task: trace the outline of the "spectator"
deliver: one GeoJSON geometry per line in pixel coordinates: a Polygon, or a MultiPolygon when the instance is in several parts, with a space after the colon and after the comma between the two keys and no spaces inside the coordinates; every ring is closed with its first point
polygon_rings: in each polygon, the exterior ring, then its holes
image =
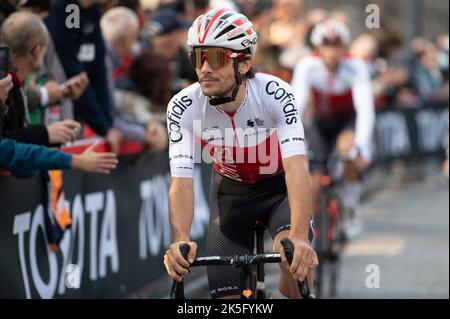
{"type": "Polygon", "coordinates": [[[108,174],[117,167],[118,162],[114,153],[94,153],[97,143],[93,144],[80,155],[73,155],[64,153],[58,150],[51,150],[42,146],[18,143],[9,139],[4,139],[0,141],[0,167],[11,171],[14,176],[23,178],[34,176],[38,170],[66,170],[70,169],[77,170],[81,170],[87,172],[108,174]]]}
{"type": "Polygon", "coordinates": [[[193,16],[187,17],[189,21],[193,21],[199,16],[207,11],[209,6],[209,1],[207,0],[192,0],[193,5],[194,9],[192,15],[193,16]]]}
{"type": "MultiPolygon", "coordinates": [[[[84,91],[88,83],[88,79],[85,72],[68,79],[57,55],[51,37],[49,37],[49,43],[48,48],[45,54],[43,65],[29,76],[25,82],[25,90],[27,97],[31,121],[33,123],[43,123],[50,124],[56,120],[73,119],[73,105],[72,100],[77,100],[84,91]]],[[[52,0],[27,0],[25,4],[19,8],[22,11],[28,11],[38,15],[43,19],[47,16],[51,6],[52,0]]]]}
{"type": "Polygon", "coordinates": [[[269,73],[275,68],[278,62],[278,56],[275,56],[272,51],[269,39],[270,35],[270,30],[267,26],[271,24],[272,18],[271,14],[272,6],[272,1],[268,0],[264,0],[255,2],[252,12],[252,16],[251,20],[253,24],[254,29],[258,34],[258,50],[254,61],[259,70],[269,73]]]}
{"type": "Polygon", "coordinates": [[[375,33],[378,42],[379,52],[379,59],[377,66],[379,74],[377,78],[377,86],[376,93],[379,97],[377,103],[379,107],[392,106],[397,104],[408,105],[418,105],[420,101],[413,91],[411,85],[411,71],[414,67],[415,62],[413,56],[410,51],[403,48],[403,42],[400,35],[396,29],[386,27],[375,33]]]}
{"type": "MultiPolygon", "coordinates": [[[[115,81],[114,97],[117,108],[115,119],[115,126],[129,139],[145,142],[153,151],[161,150],[167,146],[167,134],[164,126],[156,121],[151,113],[148,101],[141,95],[139,90],[129,76],[128,72],[131,64],[134,58],[133,50],[133,46],[136,41],[139,28],[138,16],[131,10],[124,7],[117,7],[106,12],[101,21],[101,25],[107,47],[108,55],[110,61],[113,69],[112,73],[115,81]]],[[[169,71],[167,67],[167,75],[155,74],[147,74],[145,81],[146,84],[150,84],[157,89],[161,88],[160,83],[169,77],[169,71]]],[[[153,65],[156,61],[149,59],[144,62],[149,65],[153,65]]],[[[170,90],[167,98],[164,102],[166,106],[170,98],[170,90]]]]}
{"type": "MultiPolygon", "coordinates": [[[[88,172],[107,173],[116,168],[118,162],[115,155],[110,153],[95,153],[94,150],[97,144],[93,145],[80,155],[69,155],[56,150],[50,150],[42,146],[16,143],[15,141],[7,139],[2,140],[0,134],[0,168],[5,168],[10,170],[15,175],[19,177],[30,177],[36,174],[36,170],[47,169],[76,169],[88,172]]],[[[13,86],[12,80],[10,74],[8,76],[0,80],[0,133],[2,129],[2,105],[13,86]]]]}
{"type": "Polygon", "coordinates": [[[0,79],[0,140],[2,137],[2,133],[3,121],[5,110],[4,104],[8,96],[9,92],[13,87],[12,77],[9,74],[5,77],[0,79]]]}
{"type": "Polygon", "coordinates": [[[413,84],[417,94],[424,99],[440,99],[443,93],[442,90],[444,83],[439,63],[439,52],[432,42],[426,41],[420,51],[417,51],[417,55],[418,63],[412,75],[413,84]]]}
{"type": "Polygon", "coordinates": [[[39,15],[42,20],[46,18],[48,16],[52,3],[53,0],[24,0],[20,6],[20,10],[23,10],[30,11],[38,15],[39,15]]]}
{"type": "MultiPolygon", "coordinates": [[[[120,81],[121,78],[126,75],[135,55],[133,48],[136,42],[139,29],[139,23],[138,18],[132,10],[124,7],[115,7],[104,14],[100,23],[107,50],[107,57],[112,62],[113,72],[112,74],[115,81],[120,81]]],[[[125,86],[130,84],[124,83],[125,86]]]]}
{"type": "Polygon", "coordinates": [[[5,21],[2,28],[1,35],[2,40],[9,49],[11,62],[17,70],[16,73],[11,73],[13,78],[14,86],[10,92],[5,104],[6,106],[6,112],[3,125],[3,136],[15,139],[20,142],[27,143],[45,145],[53,145],[62,144],[72,140],[76,137],[76,130],[79,129],[79,124],[70,120],[54,123],[46,127],[42,125],[27,125],[29,122],[28,110],[26,102],[22,94],[22,84],[24,79],[31,70],[38,68],[42,65],[44,55],[48,42],[48,34],[46,29],[39,17],[33,14],[24,12],[16,12],[8,17],[5,21]]]}
{"type": "Polygon", "coordinates": [[[0,1],[0,29],[3,24],[3,23],[9,15],[13,13],[17,10],[16,8],[21,2],[25,2],[22,0],[4,0],[0,1]]]}
{"type": "Polygon", "coordinates": [[[193,83],[197,82],[197,77],[193,68],[188,58],[188,55],[184,47],[181,42],[183,37],[183,32],[190,25],[187,23],[179,20],[175,11],[171,9],[164,9],[155,13],[149,24],[150,33],[153,37],[153,42],[155,51],[165,57],[169,62],[172,81],[171,89],[172,96],[193,83]]]}
{"type": "Polygon", "coordinates": [[[287,47],[291,44],[298,41],[303,38],[302,36],[306,32],[304,23],[301,17],[303,5],[303,0],[275,0],[272,12],[275,19],[270,26],[270,43],[283,49],[287,47]]]}
{"type": "Polygon", "coordinates": [[[166,112],[166,107],[171,98],[170,75],[169,65],[167,61],[163,56],[151,51],[144,52],[136,58],[130,69],[130,77],[138,90],[143,96],[147,98],[150,104],[149,107],[150,110],[156,117],[159,113],[162,117],[166,112]],[[149,79],[154,79],[156,80],[149,81],[149,79]]]}
{"type": "Polygon", "coordinates": [[[449,81],[449,35],[447,34],[443,34],[438,37],[436,43],[437,41],[437,49],[438,47],[440,53],[439,57],[439,61],[440,67],[444,81],[447,82],[449,81]]]}
{"type": "Polygon", "coordinates": [[[85,0],[77,2],[80,8],[80,28],[71,28],[65,27],[67,18],[66,7],[69,1],[63,0],[55,0],[49,15],[45,20],[54,42],[56,51],[68,77],[72,77],[85,71],[88,76],[90,83],[79,99],[74,102],[75,108],[75,118],[80,119],[91,126],[98,135],[105,136],[113,152],[118,153],[122,139],[122,134],[117,130],[113,128],[113,110],[112,106],[113,100],[108,83],[108,76],[105,61],[106,51],[99,24],[102,0],[85,0]]]}
{"type": "Polygon", "coordinates": [[[7,76],[2,79],[0,79],[0,103],[4,103],[6,100],[8,96],[9,91],[12,89],[13,85],[12,79],[11,75],[8,74],[7,76]]]}
{"type": "Polygon", "coordinates": [[[378,56],[378,45],[377,41],[374,36],[367,33],[364,33],[355,38],[355,39],[351,45],[349,52],[350,52],[351,56],[358,58],[364,61],[368,64],[371,74],[372,79],[376,76],[377,72],[375,63],[378,56]]]}

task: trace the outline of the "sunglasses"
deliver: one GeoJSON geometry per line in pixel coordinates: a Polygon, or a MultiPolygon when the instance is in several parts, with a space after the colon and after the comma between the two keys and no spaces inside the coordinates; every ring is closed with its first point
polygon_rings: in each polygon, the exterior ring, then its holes
{"type": "Polygon", "coordinates": [[[189,58],[193,64],[194,68],[198,69],[202,68],[204,61],[208,61],[208,63],[212,69],[219,69],[225,66],[229,63],[231,59],[241,58],[247,55],[247,53],[241,53],[233,52],[229,50],[223,48],[219,48],[213,47],[208,48],[202,47],[204,48],[194,48],[189,54],[189,58]]]}
{"type": "Polygon", "coordinates": [[[322,45],[329,46],[341,46],[343,45],[343,41],[338,37],[337,37],[333,39],[324,39],[322,43],[322,45]]]}

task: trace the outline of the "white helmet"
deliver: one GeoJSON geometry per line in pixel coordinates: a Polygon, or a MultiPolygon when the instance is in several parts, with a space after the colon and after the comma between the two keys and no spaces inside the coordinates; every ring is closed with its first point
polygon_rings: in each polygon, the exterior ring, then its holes
{"type": "Polygon", "coordinates": [[[347,26],[341,22],[332,20],[328,20],[315,26],[312,32],[311,37],[311,41],[314,46],[317,47],[321,46],[324,42],[329,42],[334,43],[339,42],[346,46],[350,45],[350,32],[347,26]]]}
{"type": "Polygon", "coordinates": [[[213,9],[197,18],[189,30],[188,35],[188,46],[192,48],[200,46],[210,46],[228,48],[237,51],[241,51],[249,48],[252,55],[256,53],[258,38],[257,34],[253,28],[253,25],[246,16],[230,9],[221,8],[213,9]]]}

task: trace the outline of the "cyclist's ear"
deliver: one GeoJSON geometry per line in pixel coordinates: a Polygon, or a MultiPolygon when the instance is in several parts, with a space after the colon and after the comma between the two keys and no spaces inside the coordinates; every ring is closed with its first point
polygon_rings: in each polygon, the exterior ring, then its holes
{"type": "Polygon", "coordinates": [[[197,244],[194,242],[190,242],[189,244],[190,248],[188,256],[188,262],[192,264],[194,262],[195,256],[196,258],[197,244]]]}

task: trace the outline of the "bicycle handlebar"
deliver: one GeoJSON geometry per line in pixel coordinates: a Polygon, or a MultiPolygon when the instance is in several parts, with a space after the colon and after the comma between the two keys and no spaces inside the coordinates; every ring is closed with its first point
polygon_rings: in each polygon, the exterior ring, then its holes
{"type": "MultiPolygon", "coordinates": [[[[220,266],[224,265],[245,266],[266,263],[281,263],[281,255],[278,253],[263,253],[263,254],[224,256],[209,256],[196,258],[190,267],[207,266],[220,266]]],[[[180,282],[173,280],[172,288],[170,294],[170,299],[185,299],[183,278],[180,282]]],[[[285,252],[289,265],[292,263],[294,248],[292,243],[288,238],[284,238],[281,242],[285,252]]],[[[309,288],[305,281],[299,281],[298,285],[300,293],[303,299],[312,299],[309,288]]],[[[190,247],[187,243],[180,244],[180,251],[183,257],[187,259],[190,247]]]]}
{"type": "MultiPolygon", "coordinates": [[[[281,243],[285,252],[286,258],[288,262],[289,266],[292,263],[294,254],[294,248],[293,243],[287,238],[281,239],[281,243]]],[[[311,299],[312,297],[310,293],[310,290],[307,284],[305,279],[305,281],[298,281],[298,287],[301,295],[303,299],[311,299]]]]}
{"type": "MultiPolygon", "coordinates": [[[[173,282],[170,295],[170,299],[186,299],[184,293],[184,284],[183,279],[179,282],[175,281],[174,279],[173,282]]],[[[190,248],[191,247],[187,244],[180,244],[180,251],[184,259],[188,260],[187,259],[190,248]]]]}

